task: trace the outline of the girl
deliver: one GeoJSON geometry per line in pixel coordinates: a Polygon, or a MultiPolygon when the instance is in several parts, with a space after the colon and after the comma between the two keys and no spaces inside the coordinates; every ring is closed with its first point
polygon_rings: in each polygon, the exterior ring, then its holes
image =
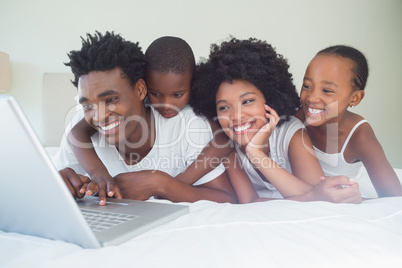
{"type": "Polygon", "coordinates": [[[321,50],[311,61],[306,70],[300,95],[303,108],[297,114],[298,118],[306,122],[308,132],[311,138],[318,158],[326,176],[344,175],[353,178],[359,178],[362,165],[366,168],[379,197],[402,195],[402,187],[395,172],[387,160],[383,150],[375,135],[373,130],[367,121],[359,115],[348,111],[348,108],[358,106],[365,94],[365,88],[369,72],[366,58],[361,52],[354,48],[342,45],[337,45],[321,50]]]}
{"type": "Polygon", "coordinates": [[[195,112],[203,115],[210,119],[218,119],[224,133],[234,142],[236,151],[231,154],[226,162],[228,175],[237,195],[239,202],[244,203],[282,197],[303,201],[312,200],[327,200],[335,202],[360,202],[360,196],[357,185],[344,177],[322,180],[323,172],[317,159],[311,149],[312,145],[308,135],[304,135],[305,129],[303,125],[299,120],[292,116],[300,106],[300,100],[292,82],[292,76],[288,71],[289,65],[268,43],[256,39],[240,40],[234,38],[219,45],[212,45],[209,59],[198,67],[196,74],[192,92],[193,96],[190,102],[195,112]],[[341,184],[351,186],[343,188],[341,184]]]}

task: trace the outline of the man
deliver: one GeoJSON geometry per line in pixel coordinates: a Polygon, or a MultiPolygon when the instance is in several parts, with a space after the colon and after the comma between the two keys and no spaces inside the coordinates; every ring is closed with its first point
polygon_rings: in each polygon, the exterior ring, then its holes
{"type": "MultiPolygon", "coordinates": [[[[203,199],[221,202],[237,202],[232,187],[228,181],[222,165],[202,177],[192,187],[173,178],[184,170],[197,156],[212,137],[211,129],[207,121],[200,118],[193,120],[191,127],[193,131],[189,133],[189,126],[182,123],[180,115],[167,120],[150,107],[145,107],[144,100],[147,94],[147,88],[144,81],[145,65],[145,58],[138,44],[125,41],[121,36],[107,32],[104,36],[98,32],[94,35],[87,35],[87,39],[83,41],[81,50],[69,52],[70,63],[68,63],[75,77],[73,84],[78,87],[79,102],[83,106],[85,121],[98,131],[92,138],[96,152],[109,172],[114,178],[121,191],[111,195],[131,199],[144,200],[154,196],[168,199],[174,202],[192,202],[203,199]],[[204,130],[195,134],[195,129],[204,130]]],[[[64,137],[59,152],[54,159],[55,164],[73,195],[77,198],[101,190],[102,194],[100,204],[104,204],[105,189],[80,174],[86,173],[75,157],[64,137]]],[[[113,190],[113,184],[107,190],[113,190]]]]}

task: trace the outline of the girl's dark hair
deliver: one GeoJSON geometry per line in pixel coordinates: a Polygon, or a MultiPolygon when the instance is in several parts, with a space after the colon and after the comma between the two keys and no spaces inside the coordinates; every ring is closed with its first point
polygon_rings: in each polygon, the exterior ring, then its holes
{"type": "Polygon", "coordinates": [[[188,43],[184,40],[178,37],[168,36],[164,36],[157,39],[150,44],[145,53],[145,54],[147,60],[146,71],[155,71],[161,73],[165,73],[172,72],[176,74],[183,74],[188,71],[193,74],[195,67],[195,58],[192,50],[188,43]]]}
{"type": "Polygon", "coordinates": [[[361,90],[364,90],[366,85],[369,73],[369,69],[367,60],[363,53],[356,49],[352,47],[343,45],[335,45],[337,46],[332,46],[324,49],[318,52],[317,55],[327,54],[328,55],[333,55],[349,59],[353,62],[354,67],[352,68],[353,76],[353,82],[356,87],[361,90]]]}
{"type": "Polygon", "coordinates": [[[103,35],[97,31],[94,35],[87,34],[87,38],[85,39],[81,36],[82,46],[81,50],[71,51],[68,55],[70,62],[65,63],[66,66],[70,66],[71,70],[74,75],[74,79],[72,82],[77,88],[79,78],[93,71],[108,71],[117,67],[121,68],[130,81],[131,85],[134,85],[140,78],[144,78],[145,74],[145,57],[138,43],[134,43],[129,41],[125,41],[120,35],[116,35],[112,32],[107,32],[103,35]]]}
{"type": "Polygon", "coordinates": [[[269,44],[263,41],[252,38],[245,40],[232,39],[224,42],[220,45],[215,44],[211,45],[209,58],[204,62],[200,63],[195,74],[190,103],[196,113],[204,116],[210,119],[216,119],[217,114],[216,109],[216,93],[221,83],[225,81],[230,82],[233,80],[245,80],[251,83],[259,89],[263,94],[267,104],[275,110],[281,118],[288,120],[290,115],[293,115],[301,105],[298,94],[292,82],[292,74],[288,72],[289,66],[283,56],[276,53],[274,48],[269,44]]]}

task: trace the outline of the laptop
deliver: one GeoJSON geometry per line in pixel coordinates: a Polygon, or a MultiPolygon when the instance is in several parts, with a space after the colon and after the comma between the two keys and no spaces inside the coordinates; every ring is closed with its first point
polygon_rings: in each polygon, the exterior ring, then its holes
{"type": "Polygon", "coordinates": [[[42,237],[55,240],[62,240],[76,244],[84,248],[98,248],[111,245],[117,245],[137,235],[175,219],[189,212],[188,206],[176,204],[145,201],[123,200],[108,198],[106,206],[99,206],[97,197],[87,196],[80,200],[75,201],[63,180],[49,158],[14,98],[7,95],[0,95],[0,183],[2,190],[0,197],[0,230],[42,237]],[[95,222],[102,218],[100,224],[95,222]]]}

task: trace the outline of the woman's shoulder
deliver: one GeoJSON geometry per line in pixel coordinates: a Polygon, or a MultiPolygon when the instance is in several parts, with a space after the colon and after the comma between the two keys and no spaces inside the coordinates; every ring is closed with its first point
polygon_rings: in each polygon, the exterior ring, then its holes
{"type": "Polygon", "coordinates": [[[305,127],[302,121],[296,117],[294,116],[290,116],[288,120],[283,122],[279,127],[279,128],[284,130],[287,131],[289,129],[295,128],[297,129],[301,128],[305,128],[305,127]]]}
{"type": "Polygon", "coordinates": [[[284,122],[279,126],[274,129],[271,136],[275,137],[276,142],[283,143],[288,143],[296,132],[301,129],[305,129],[304,123],[300,121],[300,120],[293,116],[290,116],[289,120],[288,120],[284,122]]]}

